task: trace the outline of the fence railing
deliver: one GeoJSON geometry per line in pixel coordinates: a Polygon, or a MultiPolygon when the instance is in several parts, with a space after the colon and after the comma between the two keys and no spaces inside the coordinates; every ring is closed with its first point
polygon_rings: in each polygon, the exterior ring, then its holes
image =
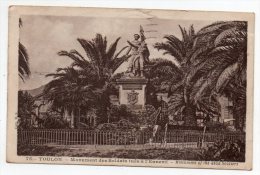
{"type": "Polygon", "coordinates": [[[157,133],[153,139],[151,132],[139,132],[115,131],[111,132],[107,131],[77,130],[60,129],[34,129],[32,130],[18,130],[18,144],[35,145],[87,145],[91,146],[108,145],[138,146],[158,146],[162,145],[170,147],[201,147],[203,143],[211,143],[224,140],[234,142],[238,140],[244,141],[245,137],[245,133],[225,132],[206,132],[203,136],[203,132],[197,131],[170,131],[165,134],[164,132],[157,133]]]}

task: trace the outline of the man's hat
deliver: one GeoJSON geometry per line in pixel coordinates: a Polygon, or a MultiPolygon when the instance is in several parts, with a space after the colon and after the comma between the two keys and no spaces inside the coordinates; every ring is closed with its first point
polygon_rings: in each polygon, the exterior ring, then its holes
{"type": "Polygon", "coordinates": [[[134,36],[136,36],[140,37],[140,35],[138,34],[134,34],[134,36]]]}

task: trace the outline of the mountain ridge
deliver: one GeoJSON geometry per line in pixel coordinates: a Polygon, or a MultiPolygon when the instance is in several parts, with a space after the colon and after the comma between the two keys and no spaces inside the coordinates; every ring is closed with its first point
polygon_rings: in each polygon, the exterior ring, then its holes
{"type": "Polygon", "coordinates": [[[39,87],[34,89],[28,90],[23,90],[26,91],[31,95],[34,97],[39,95],[42,94],[45,87],[45,85],[43,85],[39,87]]]}

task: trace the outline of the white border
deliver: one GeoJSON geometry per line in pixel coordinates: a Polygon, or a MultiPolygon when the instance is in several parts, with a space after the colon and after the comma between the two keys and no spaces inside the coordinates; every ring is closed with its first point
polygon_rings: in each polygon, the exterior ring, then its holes
{"type": "Polygon", "coordinates": [[[0,9],[1,14],[0,23],[0,42],[1,46],[0,53],[0,130],[0,174],[6,175],[25,174],[35,174],[39,175],[44,174],[98,174],[122,174],[122,169],[124,174],[145,174],[143,173],[154,174],[162,173],[169,174],[198,174],[202,175],[211,174],[223,174],[223,175],[232,173],[237,174],[260,174],[260,159],[258,155],[260,155],[260,142],[259,138],[260,128],[260,118],[259,120],[260,108],[257,106],[254,107],[254,155],[253,171],[216,170],[186,169],[180,169],[146,168],[112,167],[77,166],[66,165],[28,165],[8,164],[5,162],[6,158],[5,150],[6,152],[6,108],[7,86],[6,82],[7,68],[7,33],[8,5],[40,5],[63,6],[74,6],[97,7],[110,7],[133,8],[167,9],[194,10],[231,11],[236,11],[255,12],[256,16],[255,51],[255,81],[254,104],[259,104],[258,102],[260,95],[260,91],[258,91],[260,80],[258,77],[260,69],[257,69],[257,65],[260,65],[259,56],[259,35],[258,31],[260,31],[259,25],[260,5],[260,1],[255,0],[231,0],[227,2],[220,0],[214,2],[203,0],[185,0],[181,1],[165,0],[134,0],[130,1],[118,0],[105,0],[101,1],[97,0],[93,1],[87,0],[73,0],[61,0],[57,1],[45,0],[34,2],[37,0],[8,0],[2,0],[0,4],[1,8],[0,9]]]}

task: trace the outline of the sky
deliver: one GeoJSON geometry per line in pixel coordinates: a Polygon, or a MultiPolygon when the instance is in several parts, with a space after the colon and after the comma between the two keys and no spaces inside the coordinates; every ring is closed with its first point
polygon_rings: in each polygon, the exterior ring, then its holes
{"type": "MultiPolygon", "coordinates": [[[[67,57],[58,56],[58,52],[62,50],[70,51],[70,50],[75,49],[85,56],[85,52],[76,39],[81,38],[89,40],[95,37],[96,33],[99,33],[107,37],[108,45],[114,42],[119,37],[121,37],[117,47],[118,51],[125,46],[127,46],[127,40],[133,40],[133,36],[135,33],[139,33],[139,26],[142,25],[145,31],[145,35],[148,39],[146,40],[150,53],[150,59],[157,58],[164,58],[172,60],[174,63],[174,58],[168,55],[163,55],[163,52],[153,48],[154,43],[164,41],[163,36],[172,34],[181,39],[181,32],[178,25],[179,25],[188,29],[192,23],[196,31],[205,26],[215,21],[201,20],[197,21],[191,20],[170,20],[154,18],[153,19],[109,18],[80,17],[46,16],[21,16],[23,25],[20,29],[20,42],[26,47],[29,57],[29,63],[32,74],[30,78],[25,80],[25,82],[19,80],[19,89],[26,90],[37,88],[49,82],[53,78],[49,77],[45,77],[46,74],[55,72],[57,68],[70,66],[71,60],[67,57]]],[[[126,70],[127,62],[124,62],[118,69],[116,73],[122,72],[126,70]]]]}

